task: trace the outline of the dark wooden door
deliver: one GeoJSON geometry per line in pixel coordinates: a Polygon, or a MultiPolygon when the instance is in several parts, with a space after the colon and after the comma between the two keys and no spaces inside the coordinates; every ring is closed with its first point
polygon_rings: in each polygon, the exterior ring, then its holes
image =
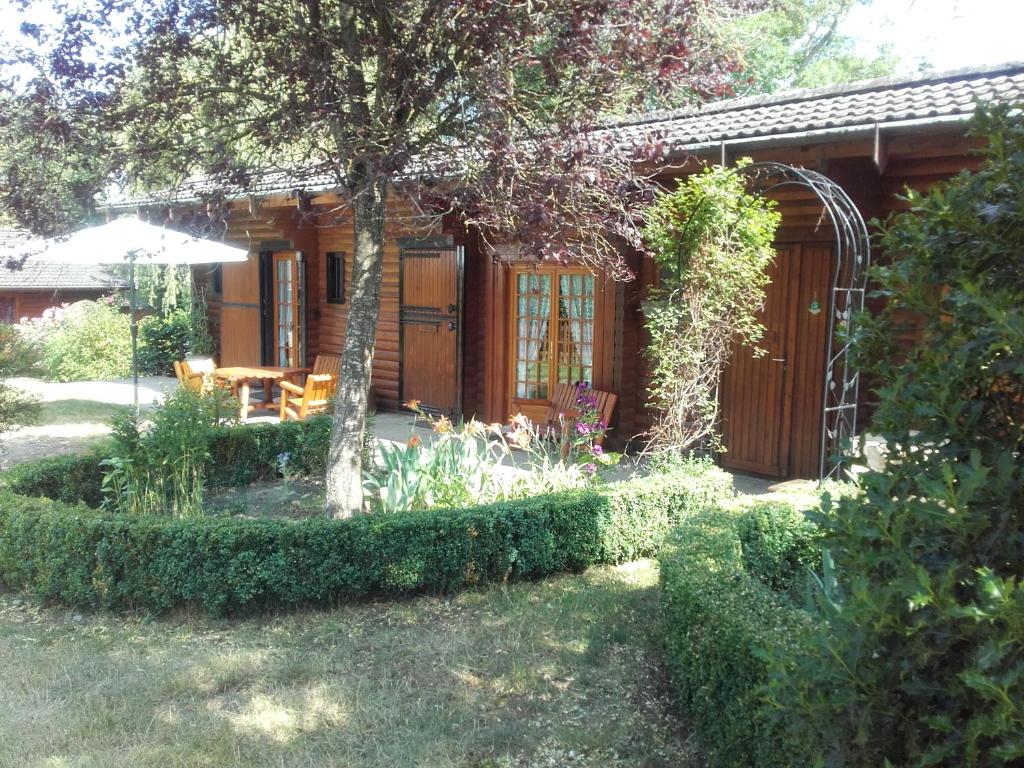
{"type": "Polygon", "coordinates": [[[454,417],[460,415],[461,383],[460,359],[461,331],[461,249],[455,246],[401,248],[400,324],[400,394],[402,402],[418,400],[424,410],[454,417]]]}
{"type": "Polygon", "coordinates": [[[777,247],[777,257],[769,272],[772,280],[767,289],[762,319],[766,331],[759,345],[766,353],[756,357],[749,347],[738,347],[723,377],[721,398],[724,453],[723,464],[728,468],[777,478],[817,477],[818,468],[832,254],[828,246],[790,245],[777,247]]]}

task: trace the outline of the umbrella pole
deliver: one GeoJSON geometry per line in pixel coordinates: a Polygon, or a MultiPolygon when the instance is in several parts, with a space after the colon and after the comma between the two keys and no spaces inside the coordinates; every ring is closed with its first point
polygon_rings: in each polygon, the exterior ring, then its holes
{"type": "Polygon", "coordinates": [[[130,307],[130,330],[132,353],[133,402],[135,415],[137,419],[140,413],[138,391],[139,386],[138,377],[137,342],[138,331],[136,309],[135,256],[133,252],[129,259],[130,307]]]}

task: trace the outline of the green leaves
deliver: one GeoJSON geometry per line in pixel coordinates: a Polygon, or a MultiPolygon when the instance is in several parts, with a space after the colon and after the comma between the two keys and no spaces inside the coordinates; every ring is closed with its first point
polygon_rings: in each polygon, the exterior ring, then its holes
{"type": "Polygon", "coordinates": [[[1024,331],[1024,122],[1003,109],[977,115],[988,140],[984,163],[975,174],[965,173],[923,195],[908,195],[911,210],[884,224],[880,245],[891,259],[874,274],[889,304],[878,317],[865,317],[861,364],[881,384],[871,432],[887,439],[888,461],[885,471],[862,474],[865,499],[841,501],[836,512],[819,518],[845,594],[840,611],[830,618],[831,632],[780,687],[790,707],[837,743],[844,765],[951,766],[1001,766],[1019,763],[1024,736],[1024,600],[1020,587],[1024,549],[1024,331]],[[900,337],[907,316],[918,317],[919,336],[894,355],[892,339],[900,337]],[[827,701],[812,698],[824,678],[841,681],[827,701]]]}
{"type": "Polygon", "coordinates": [[[675,191],[661,194],[645,214],[644,237],[663,273],[662,283],[645,307],[646,327],[652,339],[645,352],[651,368],[649,391],[660,420],[649,435],[655,450],[685,451],[703,439],[716,444],[718,384],[722,369],[738,342],[754,346],[764,332],[757,316],[765,300],[766,270],[774,258],[772,243],[780,219],[773,202],[748,192],[741,161],[736,168],[710,167],[681,181],[675,191]]]}

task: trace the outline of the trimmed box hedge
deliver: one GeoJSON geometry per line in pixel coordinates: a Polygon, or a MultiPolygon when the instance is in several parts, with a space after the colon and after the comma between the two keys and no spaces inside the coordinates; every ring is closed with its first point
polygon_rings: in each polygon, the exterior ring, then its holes
{"type": "Polygon", "coordinates": [[[591,489],[466,509],[362,516],[341,520],[322,518],[299,520],[211,517],[180,519],[120,515],[0,492],[0,582],[45,600],[103,609],[140,608],[162,613],[177,606],[197,605],[214,614],[325,603],[371,595],[454,590],[472,585],[530,578],[655,555],[666,534],[682,520],[732,494],[731,477],[703,464],[669,473],[591,489]]]}
{"type": "MultiPolygon", "coordinates": [[[[323,474],[330,439],[331,419],[320,415],[301,422],[267,423],[218,427],[212,430],[209,447],[210,458],[205,467],[205,486],[210,487],[243,486],[255,481],[276,479],[282,466],[277,457],[287,455],[285,466],[291,474],[305,476],[323,474]]],[[[6,471],[3,477],[8,488],[18,495],[47,498],[71,504],[80,503],[97,509],[103,501],[101,462],[111,457],[113,448],[109,444],[98,447],[87,453],[46,458],[17,465],[6,471]]]]}
{"type": "Polygon", "coordinates": [[[777,658],[795,658],[819,627],[814,618],[784,595],[803,577],[807,564],[817,568],[821,553],[815,545],[816,529],[788,503],[766,502],[741,511],[712,510],[692,516],[670,535],[659,556],[661,589],[660,627],[674,684],[684,708],[695,720],[698,734],[712,766],[735,768],[771,768],[815,765],[822,746],[795,735],[786,728],[786,713],[775,710],[765,698],[765,687],[772,672],[769,652],[777,658]]]}

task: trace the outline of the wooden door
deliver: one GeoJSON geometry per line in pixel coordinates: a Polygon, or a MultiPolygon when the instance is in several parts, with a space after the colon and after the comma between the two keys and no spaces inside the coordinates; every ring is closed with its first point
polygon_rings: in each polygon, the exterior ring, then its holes
{"type": "Polygon", "coordinates": [[[723,443],[726,450],[722,462],[728,468],[778,478],[817,477],[819,450],[832,253],[828,246],[792,245],[778,247],[776,259],[769,272],[771,277],[761,318],[766,331],[759,345],[766,353],[756,358],[749,347],[738,347],[724,374],[721,394],[723,443]]]}
{"type": "Polygon", "coordinates": [[[402,247],[400,286],[400,398],[403,403],[415,399],[425,411],[456,417],[461,414],[461,376],[459,351],[461,347],[461,299],[462,249],[455,246],[402,247]]]}
{"type": "Polygon", "coordinates": [[[257,258],[251,257],[246,261],[222,264],[222,297],[220,327],[220,363],[225,366],[248,365],[258,365],[261,361],[260,331],[261,327],[259,279],[259,264],[257,258]]]}
{"type": "Polygon", "coordinates": [[[301,331],[303,310],[301,284],[301,254],[296,251],[273,252],[272,261],[273,321],[273,365],[296,367],[304,363],[301,340],[301,331]]]}

